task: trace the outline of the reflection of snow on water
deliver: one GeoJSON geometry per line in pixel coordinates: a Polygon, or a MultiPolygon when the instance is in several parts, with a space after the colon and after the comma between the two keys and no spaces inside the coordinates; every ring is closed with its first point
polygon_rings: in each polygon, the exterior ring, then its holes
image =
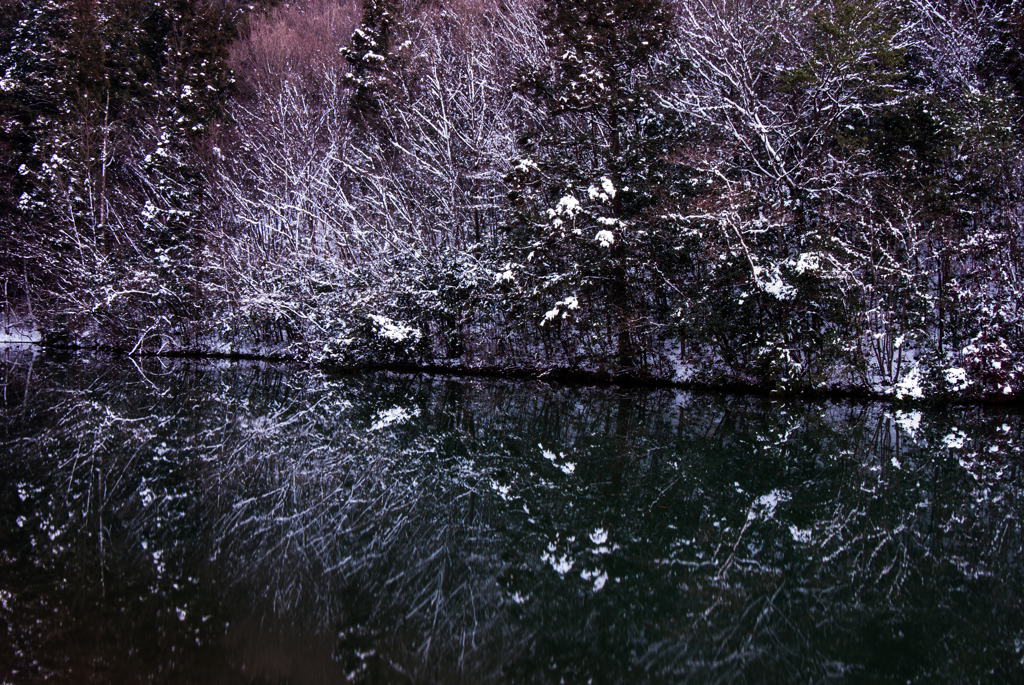
{"type": "Polygon", "coordinates": [[[492,480],[490,484],[492,490],[493,490],[505,501],[509,501],[509,494],[511,489],[511,485],[502,485],[492,480]]]}
{"type": "Polygon", "coordinates": [[[560,459],[564,460],[566,455],[563,453],[556,454],[552,451],[545,448],[542,444],[538,444],[538,448],[540,448],[545,459],[549,460],[563,472],[567,475],[575,473],[576,463],[566,461],[560,465],[555,462],[560,459]]]}
{"type": "Polygon", "coordinates": [[[922,414],[918,411],[904,411],[900,410],[895,413],[894,418],[898,426],[912,438],[916,438],[921,425],[922,414]]]}
{"type": "Polygon", "coordinates": [[[42,340],[42,335],[38,330],[15,327],[4,327],[0,326],[0,347],[39,344],[42,340]]]}
{"type": "MultiPolygon", "coordinates": [[[[566,553],[560,556],[556,556],[558,546],[554,540],[547,544],[546,550],[542,553],[540,558],[541,562],[549,564],[556,573],[563,576],[571,570],[574,564],[574,559],[566,553]]],[[[567,542],[571,543],[575,541],[575,536],[567,538],[567,542]]]]}
{"type": "Polygon", "coordinates": [[[594,592],[600,591],[605,585],[608,579],[607,572],[601,572],[597,570],[591,571],[585,570],[581,572],[581,578],[585,580],[593,580],[593,588],[594,592]]]}
{"type": "Polygon", "coordinates": [[[552,568],[558,574],[563,576],[571,570],[574,564],[574,560],[566,554],[558,557],[548,552],[544,552],[541,556],[541,561],[550,564],[552,568]]]}
{"type": "Polygon", "coordinates": [[[776,489],[758,498],[751,507],[748,513],[748,521],[760,517],[767,519],[773,518],[777,507],[780,502],[785,502],[790,500],[790,495],[780,490],[776,489]]]}
{"type": "Polygon", "coordinates": [[[378,412],[370,429],[372,432],[392,425],[404,423],[411,419],[420,415],[420,409],[417,407],[410,411],[403,407],[395,406],[390,409],[378,412]]]}
{"type": "MultiPolygon", "coordinates": [[[[375,383],[344,378],[326,389],[318,375],[305,387],[291,369],[266,400],[251,392],[250,366],[186,369],[209,396],[162,392],[163,375],[146,384],[130,365],[126,377],[143,395],[41,394],[35,376],[48,367],[36,362],[31,395],[6,411],[16,427],[22,416],[58,416],[77,433],[69,437],[44,425],[32,442],[17,442],[8,472],[12,541],[23,540],[21,554],[48,569],[95,558],[97,529],[84,526],[103,495],[104,526],[129,533],[123,553],[103,547],[107,583],[150,583],[153,598],[125,603],[126,627],[108,649],[118,659],[137,625],[150,625],[154,607],[172,645],[219,644],[226,629],[257,615],[344,631],[345,639],[326,644],[324,661],[378,674],[392,663],[410,673],[436,672],[441,663],[509,664],[543,679],[550,664],[530,661],[529,648],[540,639],[567,654],[564,666],[599,681],[603,665],[586,649],[577,663],[570,648],[594,636],[579,620],[588,603],[615,619],[605,622],[607,658],[642,673],[684,663],[734,664],[737,678],[746,666],[786,667],[793,652],[825,660],[835,657],[834,640],[810,631],[793,645],[778,642],[791,632],[787,611],[746,612],[775,600],[807,616],[818,611],[841,632],[857,634],[883,610],[913,615],[922,600],[938,620],[921,627],[923,639],[942,643],[942,625],[963,622],[965,639],[957,645],[959,663],[980,663],[996,649],[1014,648],[1016,614],[990,591],[991,583],[1014,577],[998,526],[1020,517],[1014,473],[1021,421],[1017,415],[971,410],[953,427],[940,415],[873,405],[761,405],[754,398],[737,413],[737,399],[691,398],[672,391],[627,396],[637,410],[634,423],[606,419],[622,415],[623,397],[590,390],[541,388],[518,395],[499,382],[383,378],[375,383]],[[222,608],[225,623],[207,619],[220,588],[206,582],[207,572],[252,597],[237,616],[222,608]],[[374,588],[372,618],[348,617],[348,588],[374,588]],[[979,605],[982,626],[943,607],[947,588],[979,605]],[[884,420],[902,431],[899,474],[885,468],[893,458],[884,420]],[[953,542],[941,565],[927,558],[934,530],[953,542]],[[937,505],[930,474],[938,468],[949,483],[937,505]],[[785,581],[794,563],[808,571],[804,586],[785,581]],[[867,584],[878,588],[881,605],[862,601],[867,584]],[[709,434],[733,446],[721,453],[709,448],[709,434]],[[895,516],[867,516],[882,505],[895,516]]],[[[35,630],[36,615],[8,588],[0,591],[0,613],[35,630]]],[[[468,670],[467,681],[499,681],[502,675],[468,670]]]]}

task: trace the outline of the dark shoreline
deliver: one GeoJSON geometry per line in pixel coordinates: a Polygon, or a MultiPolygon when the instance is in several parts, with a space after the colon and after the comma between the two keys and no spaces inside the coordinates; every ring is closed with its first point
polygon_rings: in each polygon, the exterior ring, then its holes
{"type": "Polygon", "coordinates": [[[144,351],[132,352],[126,348],[102,345],[91,346],[60,343],[24,342],[11,345],[39,348],[48,351],[71,353],[82,351],[99,352],[115,358],[157,358],[195,360],[253,361],[280,364],[296,364],[318,368],[331,374],[346,375],[369,372],[386,372],[456,378],[481,378],[523,381],[538,381],[555,385],[634,390],[639,389],[674,389],[699,394],[728,394],[789,401],[842,401],[860,403],[880,402],[899,406],[948,407],[995,406],[1024,409],[1024,394],[972,397],[935,396],[923,398],[901,398],[861,389],[837,387],[782,390],[736,380],[713,383],[677,381],[657,377],[556,367],[548,368],[507,368],[496,366],[473,367],[405,361],[355,364],[323,363],[308,362],[292,354],[225,352],[194,350],[144,351]]]}

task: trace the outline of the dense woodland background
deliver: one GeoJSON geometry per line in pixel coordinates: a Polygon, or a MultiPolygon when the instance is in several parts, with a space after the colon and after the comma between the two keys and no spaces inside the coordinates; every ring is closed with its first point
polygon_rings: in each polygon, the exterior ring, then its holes
{"type": "Polygon", "coordinates": [[[0,0],[0,259],[5,331],[38,331],[47,342],[108,346],[136,353],[184,351],[277,354],[342,366],[392,364],[537,372],[578,371],[601,377],[748,384],[781,390],[840,389],[914,396],[1014,397],[1024,384],[1021,95],[1024,91],[1024,5],[1017,0],[365,0],[238,3],[230,0],[0,0]]]}

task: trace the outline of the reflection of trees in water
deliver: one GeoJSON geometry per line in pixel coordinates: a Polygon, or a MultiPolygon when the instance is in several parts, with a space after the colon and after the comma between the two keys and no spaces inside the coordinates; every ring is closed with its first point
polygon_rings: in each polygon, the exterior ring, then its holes
{"type": "MultiPolygon", "coordinates": [[[[330,681],[349,671],[370,682],[410,677],[414,682],[529,680],[718,680],[843,679],[857,673],[909,678],[930,663],[936,677],[961,678],[1017,663],[1013,642],[1021,638],[1018,418],[976,408],[945,417],[850,403],[776,403],[750,398],[554,387],[541,384],[380,376],[328,377],[295,368],[184,362],[35,363],[30,382],[24,361],[7,356],[6,387],[18,389],[5,404],[4,443],[11,453],[2,498],[7,556],[0,569],[12,586],[43,569],[36,598],[127,608],[118,639],[159,654],[167,642],[177,644],[175,669],[209,668],[211,649],[230,671],[245,662],[271,679],[330,681]]],[[[20,627],[22,653],[41,652],[40,638],[5,609],[7,622],[20,627]]],[[[7,600],[24,611],[30,591],[7,600]]]]}

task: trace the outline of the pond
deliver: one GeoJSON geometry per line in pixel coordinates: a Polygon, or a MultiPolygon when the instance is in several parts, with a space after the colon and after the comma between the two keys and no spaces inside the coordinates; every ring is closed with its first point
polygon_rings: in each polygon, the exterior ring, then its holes
{"type": "Polygon", "coordinates": [[[1024,668],[1024,576],[1021,473],[1024,421],[1009,409],[975,407],[938,410],[858,402],[785,402],[753,397],[389,374],[332,375],[302,367],[249,362],[128,359],[10,347],[0,351],[3,392],[0,445],[0,682],[403,683],[1019,682],[1024,668]]]}

